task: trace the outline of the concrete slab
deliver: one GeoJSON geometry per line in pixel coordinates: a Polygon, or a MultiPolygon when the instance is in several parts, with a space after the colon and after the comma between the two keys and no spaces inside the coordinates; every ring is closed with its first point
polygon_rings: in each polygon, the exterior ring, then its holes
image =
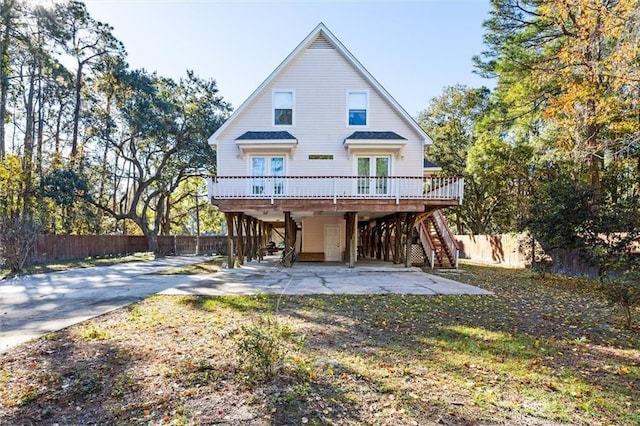
{"type": "Polygon", "coordinates": [[[276,266],[277,259],[274,255],[266,262],[251,262],[240,268],[226,269],[214,274],[189,276],[183,275],[157,275],[161,270],[204,261],[206,257],[183,256],[161,258],[156,260],[74,270],[64,272],[26,276],[0,281],[0,352],[39,336],[58,330],[127,305],[153,294],[222,296],[229,295],[278,294],[312,295],[319,294],[386,294],[393,293],[427,295],[492,294],[487,291],[438,276],[424,273],[418,268],[406,268],[384,264],[365,264],[352,268],[339,264],[312,264],[296,263],[292,269],[276,266]]]}
{"type": "Polygon", "coordinates": [[[325,294],[384,294],[451,295],[471,294],[482,295],[493,294],[488,291],[439,276],[425,273],[418,267],[407,268],[385,264],[367,264],[353,268],[337,264],[313,264],[297,263],[291,268],[284,268],[272,262],[251,262],[240,268],[225,269],[215,274],[204,276],[162,291],[161,294],[204,295],[255,294],[287,294],[302,295],[325,294]]]}

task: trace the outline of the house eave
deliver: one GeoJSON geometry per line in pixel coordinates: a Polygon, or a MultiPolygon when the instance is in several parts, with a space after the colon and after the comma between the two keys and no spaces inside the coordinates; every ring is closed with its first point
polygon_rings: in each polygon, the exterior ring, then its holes
{"type": "Polygon", "coordinates": [[[249,154],[260,153],[279,153],[291,156],[298,143],[297,139],[266,140],[248,140],[236,140],[235,143],[239,149],[242,156],[249,154]]]}
{"type": "Polygon", "coordinates": [[[344,145],[350,155],[357,154],[379,152],[389,153],[399,157],[402,150],[407,144],[407,140],[369,139],[365,140],[359,139],[345,139],[344,145]]]}
{"type": "Polygon", "coordinates": [[[440,167],[427,167],[423,168],[423,176],[427,176],[441,172],[442,172],[442,168],[440,167]]]}

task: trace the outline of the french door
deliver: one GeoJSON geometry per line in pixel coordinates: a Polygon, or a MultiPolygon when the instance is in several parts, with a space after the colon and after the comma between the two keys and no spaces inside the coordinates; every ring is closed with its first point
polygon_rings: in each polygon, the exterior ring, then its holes
{"type": "Polygon", "coordinates": [[[368,156],[366,157],[357,157],[357,173],[358,177],[357,184],[357,195],[389,195],[390,187],[389,177],[390,173],[390,156],[368,156]]]}
{"type": "Polygon", "coordinates": [[[284,194],[284,156],[257,156],[251,158],[252,176],[252,195],[280,195],[284,194]]]}

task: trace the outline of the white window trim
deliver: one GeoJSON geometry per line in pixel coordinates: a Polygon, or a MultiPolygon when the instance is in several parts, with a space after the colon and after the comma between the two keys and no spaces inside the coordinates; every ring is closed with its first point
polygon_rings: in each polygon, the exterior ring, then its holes
{"type": "Polygon", "coordinates": [[[392,154],[382,153],[364,153],[360,154],[353,155],[353,160],[352,164],[353,168],[353,176],[358,176],[358,158],[377,158],[384,157],[389,159],[389,177],[393,176],[394,161],[394,157],[392,154]]]}
{"type": "MultiPolygon", "coordinates": [[[[394,156],[392,155],[381,153],[373,153],[369,154],[353,155],[353,176],[358,176],[358,158],[367,158],[375,160],[370,163],[369,177],[374,178],[376,177],[371,174],[371,170],[374,166],[376,158],[388,158],[389,161],[388,174],[387,178],[390,178],[394,176],[394,156]]],[[[392,194],[393,188],[390,186],[387,187],[387,192],[383,194],[378,194],[370,192],[367,194],[358,194],[358,179],[355,179],[353,187],[353,193],[366,198],[380,196],[388,196],[392,194]]],[[[369,186],[369,188],[375,188],[375,186],[369,186]]]]}
{"type": "Polygon", "coordinates": [[[268,162],[272,158],[283,158],[283,176],[286,176],[287,160],[287,155],[283,154],[274,153],[256,154],[252,154],[248,155],[247,168],[247,176],[253,177],[253,158],[264,158],[268,162]]]}
{"type": "Polygon", "coordinates": [[[352,128],[357,129],[368,128],[371,120],[370,113],[370,95],[369,90],[347,90],[346,95],[346,106],[345,110],[346,120],[346,124],[347,128],[352,128]],[[366,96],[366,125],[349,125],[349,95],[353,93],[364,93],[366,96]]]}
{"type": "Polygon", "coordinates": [[[271,101],[272,99],[271,114],[271,124],[273,128],[279,128],[277,129],[286,128],[291,128],[295,126],[296,114],[296,96],[295,89],[272,89],[272,94],[271,101]],[[281,125],[283,124],[277,125],[275,123],[275,93],[292,93],[292,125],[281,125]]]}
{"type": "Polygon", "coordinates": [[[271,158],[283,158],[283,173],[282,177],[283,181],[283,185],[281,188],[282,193],[273,194],[273,186],[269,187],[266,186],[270,182],[265,181],[265,191],[264,194],[254,194],[253,189],[254,179],[250,179],[248,182],[247,193],[253,196],[257,195],[270,196],[276,195],[280,197],[287,195],[287,183],[284,178],[287,174],[287,156],[273,153],[274,154],[256,154],[248,156],[247,167],[247,175],[253,178],[261,178],[262,176],[253,174],[253,158],[265,158],[265,168],[270,171],[264,176],[273,176],[271,173],[271,158]]]}

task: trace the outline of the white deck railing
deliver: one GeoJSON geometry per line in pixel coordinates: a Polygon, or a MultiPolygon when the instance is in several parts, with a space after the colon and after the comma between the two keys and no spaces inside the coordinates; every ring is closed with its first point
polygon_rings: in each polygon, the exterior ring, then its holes
{"type": "Polygon", "coordinates": [[[209,197],[215,199],[268,199],[272,202],[277,199],[326,199],[331,200],[335,203],[340,199],[395,199],[397,204],[402,199],[443,200],[457,200],[460,204],[463,198],[464,184],[463,177],[373,177],[343,176],[308,177],[292,176],[266,176],[262,177],[244,176],[216,176],[211,178],[209,185],[209,197]]]}

